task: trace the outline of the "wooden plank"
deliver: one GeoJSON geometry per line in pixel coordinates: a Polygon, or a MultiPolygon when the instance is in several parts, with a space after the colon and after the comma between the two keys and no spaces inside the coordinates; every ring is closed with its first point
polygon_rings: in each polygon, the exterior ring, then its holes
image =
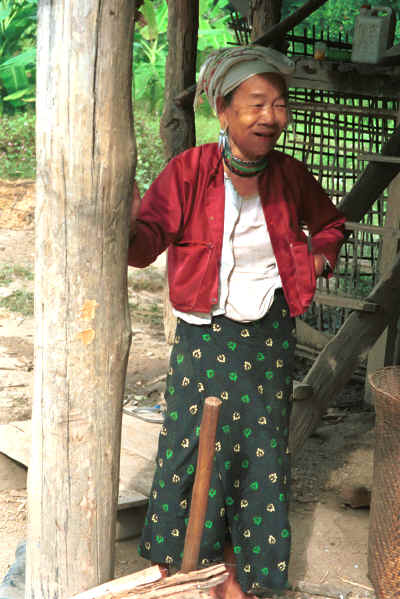
{"type": "Polygon", "coordinates": [[[293,381],[293,401],[299,401],[312,398],[313,393],[313,387],[309,384],[298,381],[293,381]]]}
{"type": "MultiPolygon", "coordinates": [[[[389,118],[395,119],[398,112],[394,110],[364,107],[351,106],[346,104],[336,104],[325,102],[303,102],[289,101],[289,107],[293,110],[302,110],[316,112],[321,112],[333,114],[351,115],[368,117],[389,118]]],[[[372,159],[365,156],[377,156],[372,154],[359,154],[357,158],[364,160],[370,160],[372,159]]],[[[400,159],[396,158],[395,161],[400,159]]]]}
{"type": "Polygon", "coordinates": [[[391,67],[375,65],[363,65],[352,63],[344,63],[337,61],[318,61],[311,58],[295,58],[296,69],[291,79],[291,86],[310,89],[322,89],[329,91],[377,97],[389,97],[398,98],[400,93],[398,83],[400,75],[400,66],[391,67]]]}
{"type": "Polygon", "coordinates": [[[322,304],[330,306],[346,308],[346,309],[357,310],[367,312],[375,312],[378,308],[377,304],[366,300],[349,296],[330,294],[325,292],[317,291],[314,297],[314,302],[318,304],[322,304]]]}
{"type": "MultiPolygon", "coordinates": [[[[120,497],[118,503],[118,510],[130,507],[129,502],[133,503],[138,506],[142,505],[146,502],[149,495],[154,473],[159,433],[161,424],[148,423],[124,413],[122,421],[120,472],[120,497]]],[[[31,420],[27,421],[14,422],[0,426],[0,452],[27,467],[29,466],[31,449],[31,420]]]]}
{"type": "Polygon", "coordinates": [[[4,453],[0,453],[0,492],[13,489],[25,489],[27,480],[27,470],[24,466],[3,454],[4,453]]]}
{"type": "Polygon", "coordinates": [[[31,451],[31,420],[26,421],[12,422],[8,424],[0,425],[0,452],[6,455],[27,468],[29,464],[31,451]]]}
{"type": "Polygon", "coordinates": [[[345,225],[345,229],[353,231],[353,230],[358,231],[369,233],[373,235],[387,236],[391,236],[395,238],[400,238],[400,231],[386,225],[382,227],[375,225],[370,225],[362,223],[357,223],[350,221],[346,221],[345,225]]]}
{"type": "MultiPolygon", "coordinates": [[[[373,162],[379,162],[395,164],[400,164],[400,157],[396,156],[382,156],[381,154],[365,153],[360,153],[357,157],[361,160],[367,160],[373,162]]],[[[393,115],[396,115],[395,111],[393,115]]],[[[382,116],[386,116],[384,115],[379,115],[382,116]]]]}
{"type": "Polygon", "coordinates": [[[297,345],[310,346],[315,349],[320,350],[328,343],[332,335],[325,333],[314,328],[300,318],[296,318],[296,335],[297,345]]]}

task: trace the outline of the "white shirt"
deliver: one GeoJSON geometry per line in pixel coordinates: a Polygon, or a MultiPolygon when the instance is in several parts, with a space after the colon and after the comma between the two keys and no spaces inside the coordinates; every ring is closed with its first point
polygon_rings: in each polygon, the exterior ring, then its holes
{"type": "Polygon", "coordinates": [[[192,312],[188,313],[172,309],[175,315],[189,323],[198,325],[211,323],[212,316],[224,314],[230,319],[241,322],[250,322],[262,318],[268,311],[272,303],[275,290],[282,285],[271,243],[259,195],[244,199],[238,194],[229,178],[225,176],[225,197],[224,228],[219,279],[219,293],[218,302],[209,313],[192,312]]]}

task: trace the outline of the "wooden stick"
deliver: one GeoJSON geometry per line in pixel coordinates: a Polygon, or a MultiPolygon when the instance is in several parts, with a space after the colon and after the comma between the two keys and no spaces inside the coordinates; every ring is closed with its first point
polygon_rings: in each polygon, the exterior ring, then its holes
{"type": "Polygon", "coordinates": [[[219,412],[222,402],[217,397],[206,397],[201,424],[198,455],[195,478],[194,482],[188,526],[185,539],[183,560],[181,569],[183,573],[187,573],[196,569],[197,565],[208,500],[208,494],[213,464],[213,460],[215,449],[215,438],[219,412]]]}

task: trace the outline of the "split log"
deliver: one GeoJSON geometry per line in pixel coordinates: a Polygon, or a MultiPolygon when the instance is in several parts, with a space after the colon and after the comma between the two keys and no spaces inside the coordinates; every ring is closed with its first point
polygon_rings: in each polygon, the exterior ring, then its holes
{"type": "MultiPolygon", "coordinates": [[[[359,222],[384,190],[400,171],[400,164],[379,162],[370,162],[365,169],[349,193],[343,199],[338,207],[346,216],[347,220],[355,222],[359,222]]],[[[400,156],[400,127],[397,127],[389,139],[383,146],[380,155],[383,156],[400,156]]]]}
{"type": "MultiPolygon", "coordinates": [[[[224,565],[220,564],[186,574],[180,573],[163,579],[158,566],[154,566],[133,574],[109,582],[74,596],[74,599],[171,599],[206,599],[210,596],[207,591],[225,580],[228,574],[224,565]]],[[[341,589],[329,584],[313,584],[300,581],[293,584],[293,590],[281,591],[278,596],[284,599],[375,599],[374,592],[359,586],[355,592],[347,590],[341,589]]]]}
{"type": "Polygon", "coordinates": [[[117,510],[122,404],[131,332],[127,294],[127,271],[128,225],[133,183],[135,154],[132,121],[131,89],[134,0],[88,0],[81,2],[38,2],[37,141],[36,261],[35,276],[35,381],[32,424],[32,454],[28,477],[28,527],[26,597],[43,599],[64,597],[112,578],[114,569],[115,523],[117,510]]]}
{"type": "Polygon", "coordinates": [[[137,599],[175,598],[180,599],[205,599],[209,597],[207,590],[224,582],[228,575],[225,564],[218,564],[203,569],[184,574],[180,572],[164,579],[158,566],[154,566],[133,574],[117,579],[75,595],[73,599],[120,599],[124,598],[137,599]]]}
{"type": "Polygon", "coordinates": [[[298,451],[306,439],[316,428],[322,415],[331,402],[333,397],[341,390],[349,379],[359,363],[361,355],[370,349],[391,320],[400,314],[400,253],[397,258],[391,270],[385,273],[366,299],[377,304],[379,308],[374,312],[360,312],[356,311],[352,313],[332,340],[325,346],[305,378],[304,382],[310,384],[314,391],[312,398],[294,404],[291,420],[290,446],[292,452],[298,451]]]}

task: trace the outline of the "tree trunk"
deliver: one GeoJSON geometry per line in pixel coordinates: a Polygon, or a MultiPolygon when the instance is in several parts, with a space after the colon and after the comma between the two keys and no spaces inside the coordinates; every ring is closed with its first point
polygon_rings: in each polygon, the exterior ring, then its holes
{"type": "Polygon", "coordinates": [[[318,424],[322,415],[335,395],[344,387],[360,361],[361,355],[370,349],[391,320],[400,315],[400,253],[397,258],[391,270],[385,274],[366,299],[377,304],[379,308],[374,312],[352,312],[339,331],[331,341],[325,346],[305,378],[304,383],[310,384],[313,388],[314,393],[311,399],[295,403],[291,418],[290,445],[292,452],[296,452],[302,445],[318,424]]]}
{"type": "Polygon", "coordinates": [[[37,112],[37,177],[35,311],[35,381],[32,423],[32,453],[28,486],[29,507],[26,598],[64,598],[113,578],[115,523],[118,491],[122,402],[130,339],[130,324],[126,288],[128,228],[135,160],[131,100],[131,56],[135,0],[89,0],[74,2],[39,2],[37,112]]]}
{"type": "MultiPolygon", "coordinates": [[[[195,83],[196,72],[197,39],[198,31],[199,9],[198,0],[168,0],[168,37],[169,47],[166,68],[165,83],[165,103],[160,125],[160,134],[163,141],[166,160],[168,161],[176,155],[195,145],[195,125],[193,104],[180,105],[174,101],[177,95],[195,83]]],[[[172,344],[176,326],[176,322],[169,299],[169,292],[167,283],[164,299],[164,329],[167,342],[172,344]]]]}
{"type": "Polygon", "coordinates": [[[252,29],[251,30],[251,41],[253,42],[264,34],[272,26],[280,22],[281,16],[282,0],[250,0],[251,18],[252,29]]]}

